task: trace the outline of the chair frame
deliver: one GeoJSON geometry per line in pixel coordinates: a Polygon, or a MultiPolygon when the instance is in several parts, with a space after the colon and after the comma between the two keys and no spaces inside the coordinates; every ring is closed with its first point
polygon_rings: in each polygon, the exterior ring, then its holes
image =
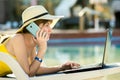
{"type": "Polygon", "coordinates": [[[20,66],[18,62],[13,58],[12,59],[11,55],[0,52],[0,60],[7,64],[10,68],[16,77],[17,80],[29,80],[29,77],[28,76],[20,66]]]}

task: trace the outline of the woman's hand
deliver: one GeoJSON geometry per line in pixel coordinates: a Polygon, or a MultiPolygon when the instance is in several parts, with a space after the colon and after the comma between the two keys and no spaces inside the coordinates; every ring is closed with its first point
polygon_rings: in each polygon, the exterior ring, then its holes
{"type": "Polygon", "coordinates": [[[45,52],[47,48],[48,35],[49,34],[45,31],[43,30],[45,29],[41,29],[37,31],[39,32],[36,33],[36,39],[34,39],[34,40],[39,47],[41,51],[42,49],[42,52],[45,52]]]}
{"type": "Polygon", "coordinates": [[[72,62],[68,62],[64,64],[60,67],[61,72],[63,70],[73,69],[81,67],[80,66],[80,64],[72,62]]]}
{"type": "Polygon", "coordinates": [[[37,33],[36,34],[36,38],[38,42],[38,45],[42,45],[42,43],[47,42],[48,34],[45,30],[44,32],[44,29],[39,29],[37,33]]]}

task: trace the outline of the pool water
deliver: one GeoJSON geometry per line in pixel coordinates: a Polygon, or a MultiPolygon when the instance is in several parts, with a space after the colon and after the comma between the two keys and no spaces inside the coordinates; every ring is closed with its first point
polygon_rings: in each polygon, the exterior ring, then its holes
{"type": "MultiPolygon", "coordinates": [[[[104,51],[104,46],[102,45],[95,45],[91,46],[93,45],[78,46],[74,46],[70,45],[72,46],[68,45],[70,46],[54,46],[48,47],[47,54],[46,52],[45,58],[45,62],[48,66],[52,66],[61,64],[66,62],[67,61],[72,61],[82,64],[80,65],[84,64],[82,65],[87,64],[98,63],[102,62],[103,55],[104,51]]],[[[110,51],[109,49],[109,53],[105,56],[107,57],[105,57],[106,61],[105,63],[109,63],[120,62],[120,47],[119,45],[115,46],[117,45],[112,45],[110,51]]]]}
{"type": "MultiPolygon", "coordinates": [[[[88,64],[92,64],[101,63],[102,61],[104,50],[105,39],[102,40],[102,45],[101,43],[97,44],[87,44],[83,45],[83,44],[81,45],[78,41],[78,44],[70,44],[69,42],[69,45],[67,44],[65,44],[58,42],[63,45],[59,45],[49,46],[48,44],[48,47],[47,52],[45,56],[44,61],[45,62],[47,66],[53,66],[60,65],[68,61],[73,61],[78,63],[82,65],[88,64]]],[[[111,63],[120,62],[120,44],[112,44],[109,48],[106,56],[105,57],[105,63],[111,63]]],[[[116,75],[108,76],[107,75],[108,80],[120,80],[120,74],[114,74],[116,75]],[[117,79],[114,78],[118,77],[117,78],[117,79]]],[[[65,42],[67,43],[67,41],[65,42]]]]}

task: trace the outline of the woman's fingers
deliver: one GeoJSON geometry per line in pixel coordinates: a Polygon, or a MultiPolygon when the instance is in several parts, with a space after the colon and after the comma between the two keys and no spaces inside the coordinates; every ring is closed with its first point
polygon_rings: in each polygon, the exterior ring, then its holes
{"type": "Polygon", "coordinates": [[[42,40],[47,40],[48,38],[48,33],[41,29],[41,30],[38,31],[36,35],[38,36],[36,37],[42,40]]]}
{"type": "Polygon", "coordinates": [[[79,68],[80,66],[80,65],[76,63],[72,63],[71,66],[71,68],[79,68]]]}
{"type": "Polygon", "coordinates": [[[62,68],[63,70],[70,69],[79,68],[80,66],[80,64],[72,62],[68,62],[64,64],[63,64],[62,68]]]}
{"type": "Polygon", "coordinates": [[[70,62],[69,65],[71,68],[79,68],[80,66],[80,64],[72,62],[70,62]]]}
{"type": "Polygon", "coordinates": [[[43,32],[41,37],[44,38],[46,38],[47,34],[47,32],[43,32]]]}
{"type": "Polygon", "coordinates": [[[37,39],[40,35],[40,31],[42,30],[39,29],[36,34],[37,39]]]}

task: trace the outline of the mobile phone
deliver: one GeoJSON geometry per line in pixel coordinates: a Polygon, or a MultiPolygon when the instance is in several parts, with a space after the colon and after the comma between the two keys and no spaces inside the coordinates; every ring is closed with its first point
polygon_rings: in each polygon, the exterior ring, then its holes
{"type": "Polygon", "coordinates": [[[35,38],[36,36],[36,34],[39,29],[40,29],[36,23],[33,22],[29,24],[26,28],[35,38]]]}

